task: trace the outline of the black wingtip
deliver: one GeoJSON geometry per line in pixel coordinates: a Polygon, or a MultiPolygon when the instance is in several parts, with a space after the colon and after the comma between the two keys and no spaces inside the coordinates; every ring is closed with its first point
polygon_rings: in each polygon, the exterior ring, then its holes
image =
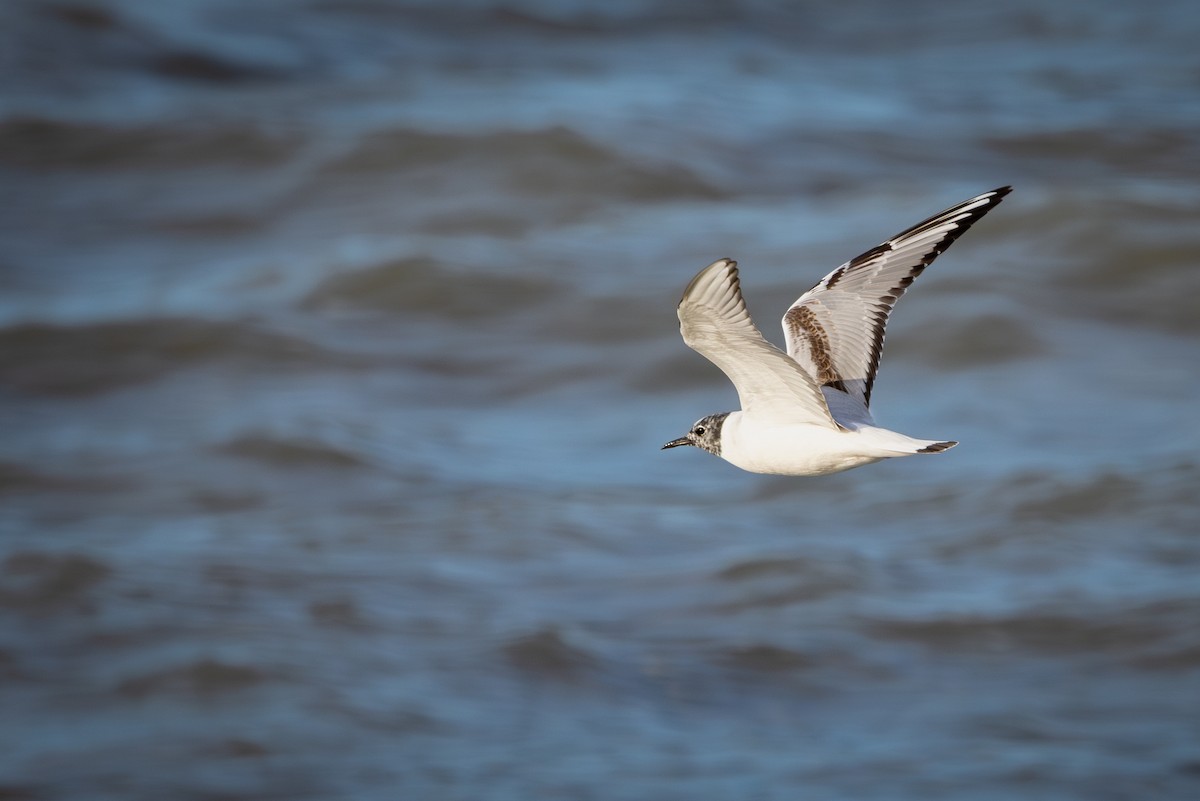
{"type": "Polygon", "coordinates": [[[1001,202],[1006,196],[1012,192],[1012,186],[1005,185],[980,194],[968,201],[965,201],[961,206],[984,199],[984,203],[974,211],[974,218],[972,222],[985,214],[1001,202]]]}

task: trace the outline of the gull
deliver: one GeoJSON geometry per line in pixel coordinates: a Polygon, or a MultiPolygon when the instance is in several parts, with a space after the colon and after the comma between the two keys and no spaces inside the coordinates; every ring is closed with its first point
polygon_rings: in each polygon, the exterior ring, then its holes
{"type": "Polygon", "coordinates": [[[939,453],[957,445],[956,441],[916,439],[875,425],[869,406],[881,354],[885,329],[891,310],[915,278],[961,235],[1012,191],[1006,186],[973,197],[923,221],[833,270],[794,302],[782,318],[787,353],[766,341],[752,321],[741,292],[736,261],[724,257],[700,271],[687,286],[677,311],[683,341],[722,370],[737,389],[741,410],[704,416],[683,436],[662,447],[696,446],[752,473],[804,476],[827,475],[898,456],[939,453]]]}

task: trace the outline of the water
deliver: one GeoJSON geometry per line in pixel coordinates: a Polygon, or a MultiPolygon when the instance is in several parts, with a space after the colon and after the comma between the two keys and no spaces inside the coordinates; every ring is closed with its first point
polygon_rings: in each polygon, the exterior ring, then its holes
{"type": "Polygon", "coordinates": [[[1188,799],[1200,796],[1200,505],[1197,501],[1200,175],[1197,27],[1191,4],[853,4],[785,9],[769,3],[626,3],[142,2],[6,3],[0,34],[0,738],[0,795],[8,798],[871,799],[1188,799]],[[699,417],[736,403],[723,376],[679,341],[673,307],[693,272],[721,255],[740,259],[749,306],[771,339],[790,300],[839,263],[947,205],[1008,182],[1017,190],[929,270],[895,316],[874,401],[880,422],[915,436],[963,441],[946,456],[903,459],[817,480],[751,476],[697,451],[657,451],[699,417]]]}

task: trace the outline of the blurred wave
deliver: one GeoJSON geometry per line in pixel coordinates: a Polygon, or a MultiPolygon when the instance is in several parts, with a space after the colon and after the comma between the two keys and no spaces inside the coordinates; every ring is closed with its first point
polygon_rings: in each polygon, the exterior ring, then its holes
{"type": "Polygon", "coordinates": [[[1198,297],[1197,18],[1190,4],[892,4],[870,0],[834,7],[631,0],[617,3],[256,2],[19,1],[0,13],[0,431],[0,798],[1012,798],[1197,798],[1198,546],[1198,297]],[[952,202],[1009,182],[1016,192],[928,271],[893,320],[873,403],[884,426],[963,441],[952,453],[809,480],[744,475],[702,453],[658,452],[694,419],[737,404],[723,376],[679,340],[674,308],[691,275],[718,257],[738,258],[750,311],[770,339],[787,304],[835,266],[952,202]]]}

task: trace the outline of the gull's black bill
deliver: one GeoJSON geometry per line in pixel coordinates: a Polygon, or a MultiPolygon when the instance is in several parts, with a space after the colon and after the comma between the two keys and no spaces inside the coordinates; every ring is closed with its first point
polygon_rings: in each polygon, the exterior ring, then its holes
{"type": "Polygon", "coordinates": [[[692,444],[691,440],[686,436],[671,441],[662,446],[662,449],[667,449],[692,444]]]}

